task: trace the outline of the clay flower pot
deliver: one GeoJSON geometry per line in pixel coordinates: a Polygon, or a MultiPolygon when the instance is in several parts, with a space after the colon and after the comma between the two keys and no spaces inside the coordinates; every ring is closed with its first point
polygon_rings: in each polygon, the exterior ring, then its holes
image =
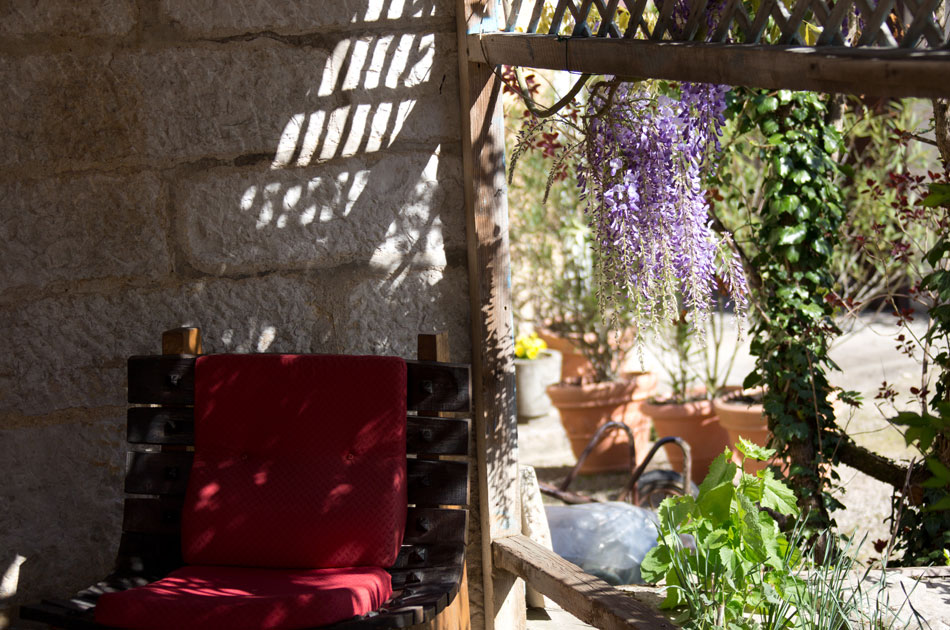
{"type": "Polygon", "coordinates": [[[587,376],[593,372],[593,368],[590,362],[570,340],[547,331],[537,331],[538,336],[546,343],[548,348],[560,352],[562,356],[560,381],[566,381],[587,376]]]}
{"type": "MultiPolygon", "coordinates": [[[[743,460],[735,445],[740,436],[760,446],[767,446],[770,436],[767,419],[761,402],[755,402],[761,399],[762,388],[751,390],[737,389],[723,394],[714,398],[713,405],[722,426],[728,433],[730,447],[733,452],[733,460],[737,463],[743,460]]],[[[746,460],[744,466],[745,473],[752,474],[768,466],[768,462],[746,460]]]]}
{"type": "Polygon", "coordinates": [[[535,359],[515,359],[517,413],[519,422],[546,415],[552,411],[551,401],[546,392],[546,387],[561,380],[561,353],[556,350],[547,349],[540,352],[535,359]]]}
{"type": "MultiPolygon", "coordinates": [[[[658,437],[678,436],[683,439],[690,445],[692,464],[691,478],[693,482],[699,484],[705,477],[713,460],[724,451],[728,443],[728,435],[715,416],[711,400],[701,399],[685,403],[665,403],[661,401],[649,401],[643,407],[643,412],[651,418],[658,437]]],[[[666,444],[664,448],[673,469],[682,473],[684,469],[683,452],[676,444],[666,444]]]]}
{"type": "MultiPolygon", "coordinates": [[[[575,457],[579,457],[599,427],[612,420],[622,422],[632,429],[638,465],[647,452],[650,442],[650,420],[643,415],[641,408],[646,399],[653,393],[657,380],[655,374],[639,372],[624,375],[624,379],[610,382],[581,385],[558,384],[549,386],[547,392],[558,411],[575,457]]],[[[629,469],[629,439],[626,432],[618,430],[610,433],[600,442],[583,463],[580,472],[585,474],[629,469]]]]}

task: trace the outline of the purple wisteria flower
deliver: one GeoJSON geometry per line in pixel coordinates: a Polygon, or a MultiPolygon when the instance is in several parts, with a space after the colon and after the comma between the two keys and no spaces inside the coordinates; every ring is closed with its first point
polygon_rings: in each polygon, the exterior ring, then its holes
{"type": "Polygon", "coordinates": [[[711,156],[718,152],[728,86],[683,82],[678,98],[656,93],[643,85],[620,84],[612,94],[596,93],[590,100],[584,159],[579,166],[578,178],[594,237],[594,245],[599,263],[602,297],[606,304],[625,304],[634,309],[642,328],[652,328],[679,319],[681,306],[698,335],[703,336],[710,311],[717,272],[724,279],[739,312],[744,311],[747,286],[739,261],[729,243],[720,239],[710,227],[703,175],[711,156]]]}

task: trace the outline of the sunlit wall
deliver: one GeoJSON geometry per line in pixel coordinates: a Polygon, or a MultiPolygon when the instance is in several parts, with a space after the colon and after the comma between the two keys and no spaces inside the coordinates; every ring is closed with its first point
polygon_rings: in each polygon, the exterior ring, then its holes
{"type": "Polygon", "coordinates": [[[7,0],[0,5],[0,322],[6,340],[0,362],[0,611],[39,597],[60,597],[108,573],[120,529],[125,420],[125,357],[158,351],[161,331],[181,325],[199,325],[208,351],[281,351],[415,354],[415,333],[449,330],[454,359],[470,357],[454,0],[349,0],[342,2],[267,0],[7,0]]]}

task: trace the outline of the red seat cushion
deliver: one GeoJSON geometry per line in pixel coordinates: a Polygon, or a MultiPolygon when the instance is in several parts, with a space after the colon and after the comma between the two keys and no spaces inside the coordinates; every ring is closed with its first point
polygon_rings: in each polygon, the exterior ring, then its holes
{"type": "Polygon", "coordinates": [[[373,567],[345,569],[288,570],[227,567],[189,566],[175,571],[162,580],[127,591],[102,595],[96,605],[95,618],[99,624],[141,630],[166,630],[170,629],[225,630],[279,628],[304,628],[329,624],[371,611],[382,605],[391,595],[391,580],[387,571],[373,567]]]}
{"type": "Polygon", "coordinates": [[[195,456],[187,490],[182,520],[182,553],[187,564],[283,568],[318,568],[367,566],[388,567],[393,564],[401,544],[406,515],[406,364],[397,357],[248,354],[199,356],[195,373],[195,456]]]}

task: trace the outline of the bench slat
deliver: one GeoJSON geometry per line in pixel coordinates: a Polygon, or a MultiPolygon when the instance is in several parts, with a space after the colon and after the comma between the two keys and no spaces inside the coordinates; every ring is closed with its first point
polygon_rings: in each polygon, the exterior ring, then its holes
{"type": "Polygon", "coordinates": [[[451,505],[466,506],[468,502],[468,466],[467,462],[420,460],[411,459],[407,461],[408,483],[408,503],[420,506],[428,506],[451,505]]]}
{"type": "Polygon", "coordinates": [[[181,495],[185,493],[194,453],[185,451],[164,451],[155,453],[135,452],[128,453],[127,470],[125,481],[125,492],[131,494],[166,495],[181,495]]]}
{"type": "MultiPolygon", "coordinates": [[[[128,362],[128,403],[133,404],[194,405],[194,377],[195,357],[184,355],[148,355],[129,357],[128,362]]],[[[407,361],[407,406],[409,410],[423,412],[469,412],[471,408],[470,387],[470,370],[468,365],[417,361],[407,361]]]]}
{"type": "Polygon", "coordinates": [[[468,511],[459,509],[413,507],[408,509],[404,539],[405,544],[461,543],[465,544],[467,540],[468,511]]]}
{"type": "MultiPolygon", "coordinates": [[[[407,461],[408,483],[408,499],[411,504],[423,506],[454,505],[467,506],[468,484],[468,466],[467,462],[420,460],[411,459],[407,461]]],[[[130,494],[163,495],[184,495],[194,453],[183,451],[164,451],[155,453],[135,452],[129,453],[128,471],[125,483],[125,491],[130,494]]]]}
{"type": "Polygon", "coordinates": [[[442,455],[468,455],[470,423],[468,419],[458,419],[421,416],[410,416],[407,420],[407,452],[411,454],[442,455]]]}
{"type": "Polygon", "coordinates": [[[407,569],[434,566],[461,566],[464,559],[464,549],[462,545],[416,545],[403,545],[392,568],[397,569],[407,569]]]}
{"type": "Polygon", "coordinates": [[[194,415],[193,408],[187,407],[130,407],[127,413],[127,442],[131,444],[180,445],[194,445],[194,415]]]}
{"type": "MultiPolygon", "coordinates": [[[[127,415],[127,441],[132,444],[175,445],[194,445],[194,418],[193,409],[189,407],[131,407],[127,415]]],[[[446,455],[468,455],[470,421],[464,418],[442,418],[423,416],[408,416],[407,421],[407,452],[413,454],[446,455]]]]}

